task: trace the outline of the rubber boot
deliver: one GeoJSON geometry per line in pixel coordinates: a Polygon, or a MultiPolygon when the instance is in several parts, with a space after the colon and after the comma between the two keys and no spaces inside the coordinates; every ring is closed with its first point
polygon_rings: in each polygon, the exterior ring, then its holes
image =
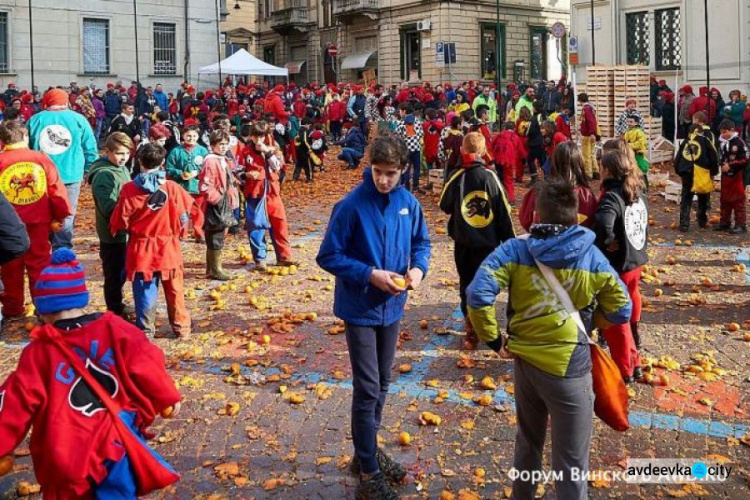
{"type": "Polygon", "coordinates": [[[630,323],[631,328],[631,332],[633,337],[636,348],[636,349],[640,351],[641,347],[641,340],[638,329],[640,323],[636,322],[632,322],[634,323],[630,323]]]}
{"type": "Polygon", "coordinates": [[[476,350],[479,340],[474,330],[470,319],[467,316],[465,319],[465,328],[466,336],[464,342],[464,350],[476,350]]]}
{"type": "Polygon", "coordinates": [[[207,260],[209,267],[209,278],[210,278],[222,281],[226,281],[231,279],[231,276],[225,273],[222,267],[221,258],[222,254],[222,250],[207,250],[207,260]]]}

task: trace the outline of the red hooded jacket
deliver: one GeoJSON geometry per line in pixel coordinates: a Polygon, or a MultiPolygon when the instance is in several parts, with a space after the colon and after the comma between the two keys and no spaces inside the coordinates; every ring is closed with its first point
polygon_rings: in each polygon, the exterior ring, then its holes
{"type": "Polygon", "coordinates": [[[440,137],[445,125],[441,120],[431,120],[423,124],[424,136],[424,154],[426,163],[433,164],[437,161],[440,137]]]}
{"type": "Polygon", "coordinates": [[[700,96],[694,99],[689,108],[689,116],[692,118],[695,113],[701,111],[708,114],[708,119],[707,123],[712,124],[716,116],[716,102],[708,96],[708,90],[705,86],[699,89],[700,96]]]}
{"type": "Polygon", "coordinates": [[[344,102],[340,100],[334,100],[329,104],[328,109],[328,117],[330,121],[343,121],[346,116],[346,106],[344,102]]]}
{"type": "MultiPolygon", "coordinates": [[[[54,327],[46,325],[31,332],[32,341],[22,352],[16,369],[0,387],[0,456],[9,455],[21,442],[32,425],[30,448],[36,477],[42,487],[45,499],[82,499],[91,488],[90,479],[99,484],[107,475],[105,460],[119,461],[125,453],[109,412],[96,406],[98,399],[82,407],[75,407],[70,399],[80,380],[60,350],[47,339],[54,327]]],[[[99,318],[63,334],[66,342],[101,376],[113,379],[116,386],[115,400],[124,410],[136,412],[136,426],[143,431],[151,424],[158,413],[180,401],[180,395],[165,368],[165,359],[162,350],[150,342],[138,328],[108,311],[99,318]]]]}
{"type": "Polygon", "coordinates": [[[265,99],[263,111],[265,114],[272,113],[275,117],[277,121],[285,125],[287,124],[290,113],[284,109],[284,105],[279,94],[275,92],[270,92],[265,99]]]}

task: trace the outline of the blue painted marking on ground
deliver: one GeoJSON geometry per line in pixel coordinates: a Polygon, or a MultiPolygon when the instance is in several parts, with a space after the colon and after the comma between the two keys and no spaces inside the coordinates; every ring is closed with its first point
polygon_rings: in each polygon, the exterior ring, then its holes
{"type": "Polygon", "coordinates": [[[653,246],[665,248],[678,248],[682,249],[697,248],[714,251],[716,250],[734,252],[736,261],[741,264],[745,264],[746,268],[745,275],[746,279],[746,283],[750,284],[750,252],[750,248],[730,245],[719,245],[699,244],[695,244],[690,247],[678,247],[673,243],[661,243],[653,245],[653,246]]]}

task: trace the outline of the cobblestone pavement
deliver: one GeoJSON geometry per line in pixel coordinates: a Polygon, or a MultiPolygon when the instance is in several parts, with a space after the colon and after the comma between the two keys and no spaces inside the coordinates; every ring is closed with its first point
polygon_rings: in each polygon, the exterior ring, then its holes
{"type": "MultiPolygon", "coordinates": [[[[220,284],[203,280],[203,246],[185,243],[188,295],[196,330],[190,343],[162,337],[156,341],[166,350],[170,369],[185,398],[179,419],[156,421],[154,446],[183,474],[179,484],[154,498],[270,498],[335,499],[354,498],[355,481],[345,468],[352,454],[349,428],[350,374],[343,330],[331,314],[333,281],[313,262],[333,202],[359,179],[360,172],[349,173],[332,164],[314,185],[285,185],[299,271],[286,277],[244,272],[240,257],[248,245],[244,237],[232,237],[226,259],[242,276],[220,291],[227,308],[222,309],[207,295],[220,284]],[[304,396],[302,404],[290,403],[295,396],[304,396]]],[[[652,193],[651,276],[644,283],[644,354],[654,360],[657,379],[667,373],[669,386],[636,384],[632,397],[630,431],[617,433],[596,422],[590,469],[622,472],[626,458],[678,457],[720,460],[733,468],[728,482],[719,485],[685,486],[634,485],[600,479],[591,483],[590,498],[750,498],[748,487],[750,448],[741,439],[750,433],[748,392],[750,343],[742,339],[750,331],[749,276],[738,264],[748,262],[748,240],[696,230],[680,239],[670,226],[677,217],[676,207],[652,193]],[[713,375],[695,373],[699,354],[711,359],[713,375]]],[[[461,350],[461,323],[450,239],[437,231],[447,219],[437,211],[435,195],[420,197],[427,213],[434,242],[433,267],[421,290],[410,295],[381,436],[385,449],[409,467],[408,481],[399,489],[404,498],[438,498],[448,490],[458,498],[508,498],[515,428],[511,366],[485,348],[465,358],[461,350]],[[419,414],[428,410],[443,418],[439,426],[420,426],[419,414]],[[479,383],[491,375],[498,389],[485,391],[479,383]],[[473,402],[485,393],[493,397],[489,407],[473,402]],[[408,431],[412,444],[399,446],[398,434],[408,431]]],[[[101,276],[89,194],[84,193],[76,248],[88,274],[93,307],[102,308],[101,276]]],[[[5,377],[14,366],[28,334],[20,323],[7,326],[0,349],[0,376],[5,377]]],[[[0,479],[0,496],[14,498],[20,481],[34,482],[27,442],[22,444],[15,471],[0,479]]],[[[551,482],[539,490],[539,498],[556,498],[551,482]]],[[[505,295],[497,303],[501,317],[505,295]]],[[[164,324],[166,310],[159,311],[164,324]]]]}

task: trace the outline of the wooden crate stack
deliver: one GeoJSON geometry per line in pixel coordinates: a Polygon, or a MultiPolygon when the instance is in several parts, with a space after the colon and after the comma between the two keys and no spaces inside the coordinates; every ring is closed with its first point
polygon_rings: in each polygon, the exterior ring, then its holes
{"type": "Polygon", "coordinates": [[[586,93],[588,94],[590,103],[596,108],[596,112],[599,125],[603,137],[614,137],[614,131],[615,114],[614,103],[614,73],[612,67],[604,66],[589,66],[587,69],[586,93]]]}
{"type": "Polygon", "coordinates": [[[631,97],[636,99],[637,103],[637,108],[643,116],[648,116],[650,107],[650,71],[648,67],[644,66],[614,66],[612,69],[613,73],[614,91],[614,103],[615,119],[626,109],[626,100],[631,97]]]}

